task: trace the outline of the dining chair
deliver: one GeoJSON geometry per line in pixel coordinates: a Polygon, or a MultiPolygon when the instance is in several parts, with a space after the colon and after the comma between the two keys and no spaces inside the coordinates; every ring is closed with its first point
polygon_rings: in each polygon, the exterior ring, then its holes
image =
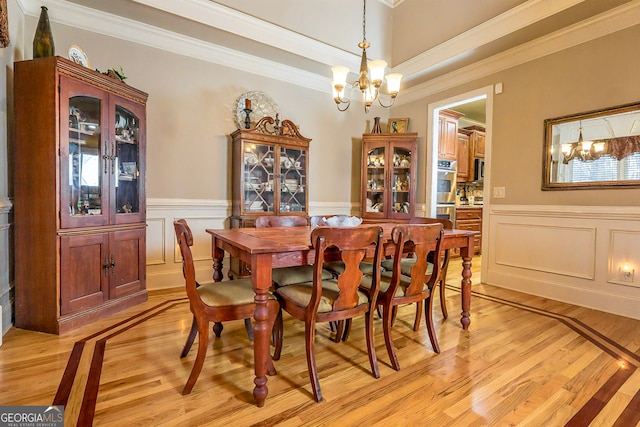
{"type": "MultiPolygon", "coordinates": [[[[313,280],[313,265],[305,265],[303,266],[298,266],[275,268],[272,271],[272,281],[275,287],[285,286],[297,283],[310,282],[313,280]]],[[[256,228],[279,227],[295,227],[308,225],[307,218],[302,216],[272,216],[268,215],[257,217],[255,224],[256,228]]],[[[323,271],[323,278],[327,279],[333,277],[329,271],[323,271]]]]}
{"type": "MultiPolygon", "coordinates": [[[[282,309],[294,318],[305,322],[305,339],[308,370],[315,401],[319,402],[323,399],[320,387],[314,353],[315,343],[315,326],[317,322],[343,321],[364,314],[365,320],[366,342],[371,369],[375,378],[379,378],[379,371],[375,352],[372,309],[375,305],[380,277],[380,269],[375,269],[373,276],[366,276],[360,269],[361,260],[368,254],[373,256],[374,264],[379,267],[383,253],[382,242],[382,228],[378,226],[364,227],[333,227],[319,226],[312,231],[311,242],[315,252],[313,282],[293,285],[277,288],[275,294],[281,306],[274,329],[283,329],[282,309]],[[323,267],[327,259],[336,258],[340,258],[345,265],[345,270],[336,278],[322,279],[323,267]],[[359,288],[365,276],[369,278],[370,287],[365,290],[359,288]]],[[[281,332],[275,346],[274,359],[278,360],[281,354],[283,337],[281,332]]]]}
{"type": "MultiPolygon", "coordinates": [[[[252,319],[255,310],[254,291],[250,279],[241,279],[230,281],[214,282],[198,285],[195,279],[195,270],[191,248],[193,241],[192,232],[184,219],[174,220],[174,227],[182,258],[186,291],[189,301],[190,309],[194,316],[191,330],[184,348],[181,354],[181,358],[186,357],[194,341],[196,332],[199,340],[196,358],[189,377],[182,391],[183,396],[190,393],[202,369],[206,355],[208,344],[209,334],[208,330],[210,322],[219,323],[235,320],[252,319]]],[[[278,311],[278,302],[271,294],[267,303],[268,313],[268,321],[272,328],[278,311]]],[[[273,363],[269,358],[268,374],[275,375],[275,370],[273,363]]],[[[216,331],[216,336],[221,336],[216,331]]]]}
{"type": "MultiPolygon", "coordinates": [[[[434,258],[439,260],[443,235],[443,224],[404,224],[393,227],[391,238],[395,246],[392,270],[381,273],[381,279],[377,301],[377,305],[382,307],[383,329],[387,351],[393,368],[396,370],[400,369],[391,334],[394,319],[399,305],[414,303],[421,301],[427,302],[424,306],[427,330],[433,349],[436,353],[440,352],[433,323],[432,310],[432,292],[440,276],[441,266],[440,262],[430,263],[426,260],[432,253],[434,258]],[[409,245],[413,251],[415,261],[406,275],[408,264],[404,263],[403,253],[409,245]]],[[[368,287],[371,282],[364,281],[363,286],[368,287]]]]}
{"type": "MultiPolygon", "coordinates": [[[[438,281],[440,305],[443,317],[446,319],[448,315],[446,306],[445,289],[447,272],[450,258],[450,253],[448,248],[441,253],[441,268],[440,277],[438,281]]],[[[442,224],[444,229],[453,229],[453,222],[447,219],[419,217],[414,217],[410,219],[409,224],[442,224]]],[[[417,303],[416,315],[414,323],[414,331],[417,331],[421,322],[422,306],[422,300],[417,303]]],[[[416,259],[404,257],[402,261],[402,268],[403,274],[407,275],[416,259]]],[[[383,260],[381,265],[386,270],[391,270],[393,265],[393,259],[388,260],[383,260]]],[[[428,258],[429,263],[433,263],[433,253],[428,258]]],[[[427,274],[431,274],[430,266],[427,271],[427,274]]]]}

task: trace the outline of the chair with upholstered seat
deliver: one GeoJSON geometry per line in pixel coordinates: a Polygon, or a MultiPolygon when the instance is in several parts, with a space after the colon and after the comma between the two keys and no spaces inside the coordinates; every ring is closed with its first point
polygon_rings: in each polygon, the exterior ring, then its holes
{"type": "MultiPolygon", "coordinates": [[[[443,224],[416,225],[404,224],[395,226],[392,231],[392,240],[396,247],[391,271],[386,271],[381,274],[381,281],[376,305],[382,306],[383,329],[387,351],[393,368],[398,371],[400,367],[393,343],[391,332],[395,315],[398,305],[415,303],[421,301],[427,302],[424,306],[427,330],[434,351],[439,354],[439,350],[432,317],[432,291],[438,280],[440,274],[441,264],[437,262],[429,263],[427,259],[431,253],[435,259],[439,259],[443,237],[443,224]],[[403,267],[408,268],[407,264],[403,264],[403,253],[409,245],[414,255],[415,261],[411,266],[407,274],[403,274],[403,267]],[[431,273],[427,272],[431,263],[431,273]]],[[[363,282],[363,286],[368,286],[367,282],[363,282]]]]}
{"type": "MultiPolygon", "coordinates": [[[[250,319],[255,312],[254,291],[250,279],[242,279],[231,281],[215,282],[198,285],[195,279],[195,269],[191,249],[193,238],[191,231],[184,219],[174,221],[174,227],[183,262],[183,271],[185,279],[185,285],[191,311],[194,317],[193,325],[181,356],[185,357],[189,352],[197,331],[199,341],[197,355],[189,377],[181,393],[185,395],[190,393],[202,369],[206,355],[208,344],[209,326],[210,322],[219,323],[234,320],[250,319]]],[[[272,326],[278,311],[278,301],[272,297],[267,303],[268,311],[268,320],[272,326]]],[[[272,375],[276,373],[271,361],[267,371],[272,375]]]]}
{"type": "MultiPolygon", "coordinates": [[[[441,260],[441,266],[440,277],[437,284],[439,287],[439,297],[442,314],[444,318],[448,317],[446,305],[445,290],[446,279],[450,255],[449,249],[442,251],[441,260]]],[[[453,222],[447,219],[435,218],[415,217],[410,219],[409,224],[442,224],[444,229],[453,229],[453,222]]],[[[408,275],[413,263],[415,263],[415,258],[410,257],[402,259],[402,270],[403,274],[408,275]]],[[[417,303],[416,315],[414,323],[414,331],[418,331],[421,320],[422,308],[422,300],[417,303]]],[[[382,260],[382,267],[386,270],[391,270],[393,265],[393,259],[382,260]]],[[[428,260],[431,265],[433,259],[433,255],[430,255],[428,260]]],[[[432,266],[430,265],[426,273],[430,275],[432,266]]]]}
{"type": "MultiPolygon", "coordinates": [[[[272,281],[275,287],[284,286],[297,283],[310,282],[313,280],[313,266],[309,265],[299,266],[276,268],[272,269],[272,281]]],[[[261,216],[256,219],[255,228],[278,227],[295,227],[308,225],[306,217],[300,216],[261,216]]],[[[326,279],[331,278],[331,272],[325,271],[323,277],[326,279]]]]}
{"type": "MultiPolygon", "coordinates": [[[[373,276],[366,276],[359,267],[362,260],[366,255],[373,256],[373,264],[379,267],[383,251],[381,238],[383,229],[379,226],[363,227],[331,227],[319,226],[312,231],[311,240],[315,253],[313,282],[276,288],[275,294],[279,301],[281,309],[289,313],[294,318],[305,322],[305,339],[308,370],[314,396],[317,402],[323,400],[318,378],[314,352],[315,342],[315,326],[317,322],[338,322],[364,314],[365,318],[366,341],[371,369],[375,377],[379,378],[379,372],[374,343],[372,310],[375,306],[380,276],[380,268],[374,269],[373,276]],[[334,279],[322,280],[324,261],[339,258],[345,265],[345,271],[334,279]],[[359,288],[365,276],[372,285],[364,291],[359,288]]],[[[274,359],[279,359],[282,347],[282,333],[276,345],[274,359]]],[[[282,312],[279,312],[275,328],[282,330],[282,312]]]]}

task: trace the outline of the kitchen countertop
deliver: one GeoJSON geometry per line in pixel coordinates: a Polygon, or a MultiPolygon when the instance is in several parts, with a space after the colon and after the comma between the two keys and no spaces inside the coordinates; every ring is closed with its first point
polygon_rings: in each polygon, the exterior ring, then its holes
{"type": "Polygon", "coordinates": [[[472,205],[462,205],[456,206],[456,209],[479,209],[483,208],[483,205],[481,204],[476,204],[472,205]]]}

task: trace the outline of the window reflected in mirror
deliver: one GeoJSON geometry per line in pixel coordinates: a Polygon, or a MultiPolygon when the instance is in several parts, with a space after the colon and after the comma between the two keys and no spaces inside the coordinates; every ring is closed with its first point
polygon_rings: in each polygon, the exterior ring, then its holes
{"type": "Polygon", "coordinates": [[[585,189],[619,187],[640,187],[640,104],[632,104],[614,108],[545,120],[545,151],[542,190],[566,189],[585,189]]]}

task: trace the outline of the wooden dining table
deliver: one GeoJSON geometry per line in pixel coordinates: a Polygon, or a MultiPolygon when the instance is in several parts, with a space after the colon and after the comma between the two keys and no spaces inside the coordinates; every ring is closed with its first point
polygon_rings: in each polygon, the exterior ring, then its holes
{"type": "MultiPolygon", "coordinates": [[[[268,394],[267,381],[267,363],[270,357],[270,342],[271,332],[268,327],[268,317],[267,302],[272,281],[272,268],[313,264],[315,253],[312,247],[310,238],[312,227],[271,227],[260,228],[206,229],[212,239],[213,279],[220,282],[223,278],[223,258],[226,251],[230,256],[239,258],[250,266],[252,284],[255,292],[256,309],[254,315],[254,364],[255,374],[253,394],[258,407],[262,407],[268,394]]],[[[461,284],[462,306],[461,320],[462,328],[468,330],[470,323],[471,274],[471,261],[474,249],[474,237],[479,232],[453,229],[445,231],[441,250],[459,248],[462,261],[462,277],[461,284]]],[[[396,224],[390,223],[360,225],[363,226],[377,225],[383,228],[385,255],[393,255],[395,248],[391,240],[391,231],[396,224]]]]}

